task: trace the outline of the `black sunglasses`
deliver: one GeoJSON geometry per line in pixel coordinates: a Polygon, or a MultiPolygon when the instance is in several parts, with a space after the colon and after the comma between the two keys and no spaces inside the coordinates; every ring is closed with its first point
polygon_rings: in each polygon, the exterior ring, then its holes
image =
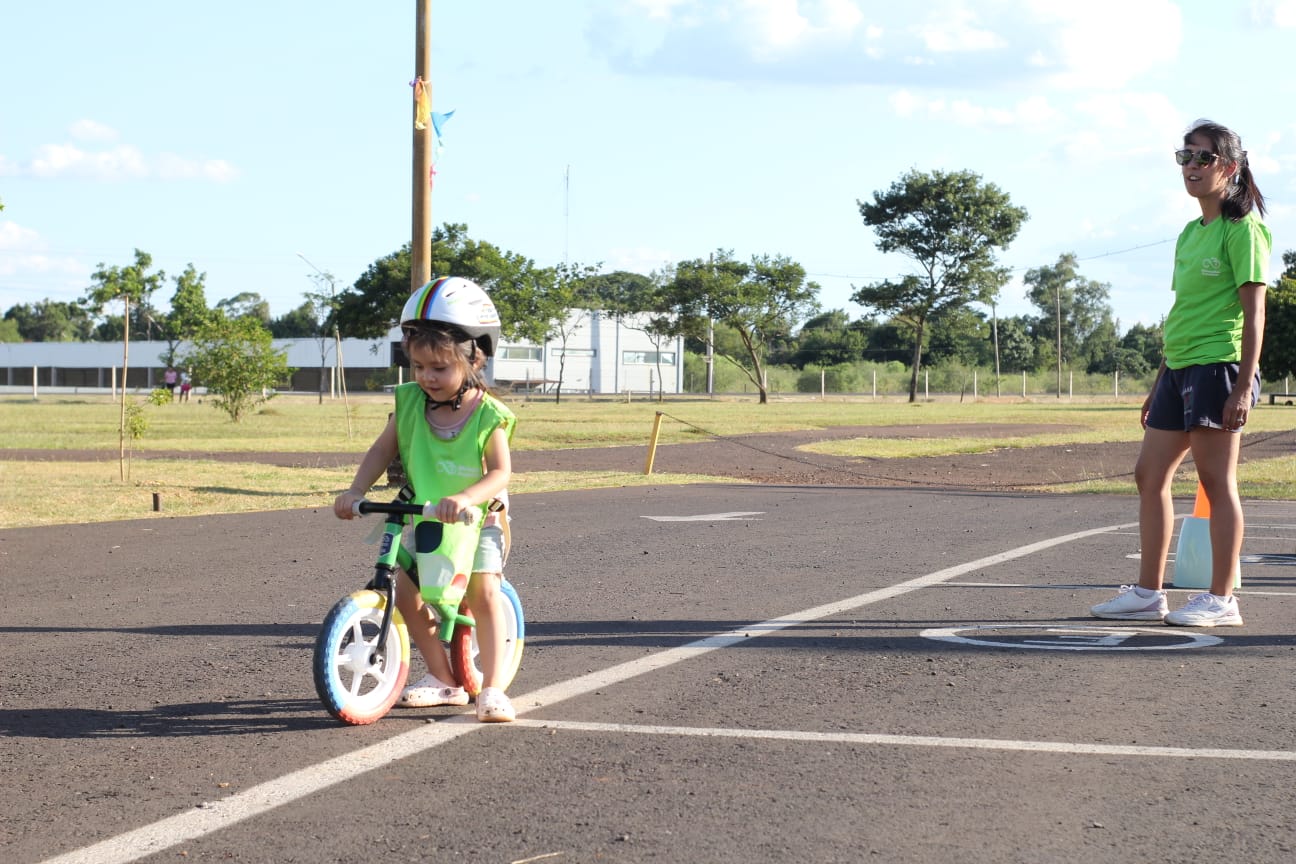
{"type": "Polygon", "coordinates": [[[1218,154],[1203,150],[1195,152],[1189,149],[1182,149],[1174,151],[1175,161],[1181,166],[1187,165],[1191,163],[1198,167],[1204,167],[1213,163],[1216,159],[1220,158],[1218,154]]]}

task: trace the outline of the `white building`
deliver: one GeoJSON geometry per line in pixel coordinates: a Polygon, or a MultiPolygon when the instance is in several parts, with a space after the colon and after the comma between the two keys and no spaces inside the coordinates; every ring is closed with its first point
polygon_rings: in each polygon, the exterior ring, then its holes
{"type": "MultiPolygon", "coordinates": [[[[598,311],[578,311],[571,314],[565,327],[569,334],[565,350],[558,339],[541,346],[524,342],[503,341],[487,371],[496,387],[549,392],[558,387],[560,368],[563,393],[680,393],[683,386],[683,338],[662,339],[659,344],[640,328],[649,316],[628,316],[623,320],[598,311]]],[[[306,392],[333,391],[343,372],[348,391],[372,390],[409,377],[405,369],[393,368],[400,357],[400,330],[394,327],[384,339],[341,339],[340,346],[331,339],[321,341],[313,338],[273,340],[274,347],[286,353],[288,365],[296,369],[286,390],[306,392]]],[[[119,342],[36,342],[28,343],[0,343],[0,391],[30,391],[33,387],[80,391],[107,390],[119,384],[123,345],[119,342]]],[[[131,341],[129,348],[128,389],[149,390],[161,385],[170,344],[156,341],[131,341]]]]}

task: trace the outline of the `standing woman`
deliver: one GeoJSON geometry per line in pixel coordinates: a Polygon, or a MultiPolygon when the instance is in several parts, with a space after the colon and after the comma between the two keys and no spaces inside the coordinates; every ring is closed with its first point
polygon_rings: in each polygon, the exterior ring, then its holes
{"type": "Polygon", "coordinates": [[[1259,362],[1265,318],[1266,273],[1272,245],[1270,232],[1260,220],[1266,208],[1237,133],[1209,120],[1199,120],[1184,134],[1184,148],[1175,152],[1187,193],[1198,200],[1202,215],[1185,226],[1176,243],[1172,289],[1176,297],[1164,325],[1164,358],[1142,412],[1144,436],[1136,467],[1142,552],[1137,586],[1124,586],[1115,598],[1092,607],[1091,614],[1102,619],[1159,620],[1182,626],[1241,626],[1243,621],[1233,592],[1243,536],[1243,517],[1236,476],[1241,430],[1260,395],[1259,362]],[[1170,613],[1162,585],[1174,520],[1171,484],[1179,464],[1190,451],[1210,506],[1211,590],[1191,596],[1183,608],[1170,613]]]}

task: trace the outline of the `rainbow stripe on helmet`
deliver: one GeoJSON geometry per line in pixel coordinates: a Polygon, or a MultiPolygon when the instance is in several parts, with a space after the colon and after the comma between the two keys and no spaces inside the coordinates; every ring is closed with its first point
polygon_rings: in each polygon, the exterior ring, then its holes
{"type": "Polygon", "coordinates": [[[417,313],[415,317],[421,320],[426,320],[430,309],[441,286],[454,277],[442,277],[429,283],[422,288],[422,293],[417,302],[417,313]]]}

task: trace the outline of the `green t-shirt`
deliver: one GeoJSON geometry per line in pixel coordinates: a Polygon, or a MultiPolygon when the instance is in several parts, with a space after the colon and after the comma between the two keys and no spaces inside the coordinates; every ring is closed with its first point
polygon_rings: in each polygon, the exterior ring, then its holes
{"type": "Polygon", "coordinates": [[[1241,360],[1243,312],[1237,289],[1246,282],[1265,283],[1272,242],[1270,230],[1251,212],[1237,223],[1221,215],[1206,226],[1198,218],[1187,224],[1179,236],[1176,247],[1172,288],[1175,298],[1164,327],[1164,347],[1166,366],[1173,369],[1224,362],[1235,363],[1241,360]]]}

